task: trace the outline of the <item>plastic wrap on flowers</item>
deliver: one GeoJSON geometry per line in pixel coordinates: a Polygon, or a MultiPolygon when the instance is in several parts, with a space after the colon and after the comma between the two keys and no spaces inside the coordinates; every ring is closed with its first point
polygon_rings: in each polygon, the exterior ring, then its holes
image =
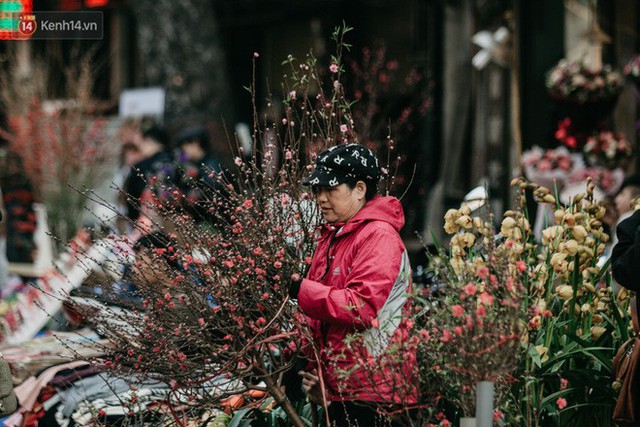
{"type": "Polygon", "coordinates": [[[570,153],[568,149],[564,147],[560,147],[546,150],[534,145],[533,149],[523,152],[522,161],[526,177],[531,181],[548,188],[556,188],[561,189],[573,171],[583,167],[584,163],[582,157],[578,155],[570,153]]]}

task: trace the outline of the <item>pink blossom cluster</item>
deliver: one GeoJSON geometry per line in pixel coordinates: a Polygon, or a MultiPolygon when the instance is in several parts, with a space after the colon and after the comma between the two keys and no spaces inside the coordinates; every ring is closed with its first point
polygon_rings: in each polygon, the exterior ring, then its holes
{"type": "Polygon", "coordinates": [[[556,170],[568,172],[572,170],[574,163],[569,151],[565,148],[561,147],[554,149],[543,149],[536,146],[524,153],[523,152],[522,160],[525,167],[540,171],[552,171],[556,170]]]}
{"type": "Polygon", "coordinates": [[[633,147],[630,142],[626,139],[625,135],[619,132],[606,131],[602,131],[597,134],[588,137],[585,145],[583,151],[592,164],[596,164],[601,163],[606,166],[615,167],[621,160],[630,158],[633,154],[633,147]]]}
{"type": "Polygon", "coordinates": [[[546,86],[549,93],[552,97],[581,104],[591,102],[607,99],[617,96],[623,90],[623,84],[622,75],[607,65],[598,70],[592,69],[581,62],[570,62],[563,59],[553,68],[548,72],[546,80],[546,86]]]}

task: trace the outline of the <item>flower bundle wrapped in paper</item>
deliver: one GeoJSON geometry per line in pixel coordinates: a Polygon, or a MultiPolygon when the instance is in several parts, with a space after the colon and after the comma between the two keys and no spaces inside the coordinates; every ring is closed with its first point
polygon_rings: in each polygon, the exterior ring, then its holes
{"type": "Polygon", "coordinates": [[[535,145],[531,150],[528,150],[523,153],[522,160],[525,174],[530,181],[539,183],[544,186],[551,188],[557,187],[562,188],[568,178],[574,170],[581,168],[584,164],[581,157],[573,154],[565,147],[560,147],[553,149],[544,149],[535,145]]]}

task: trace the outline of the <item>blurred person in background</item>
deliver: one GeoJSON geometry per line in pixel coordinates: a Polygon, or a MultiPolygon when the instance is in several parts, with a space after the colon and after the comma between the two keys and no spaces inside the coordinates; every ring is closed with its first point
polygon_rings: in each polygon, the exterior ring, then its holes
{"type": "MultiPolygon", "coordinates": [[[[120,156],[118,168],[115,173],[113,179],[113,183],[117,189],[123,189],[132,171],[133,166],[137,163],[144,159],[138,145],[130,141],[122,143],[120,151],[120,156]]],[[[130,229],[124,220],[128,214],[128,206],[126,194],[120,191],[117,203],[118,216],[117,223],[117,228],[120,233],[130,233],[130,229]]]]}
{"type": "Polygon", "coordinates": [[[201,126],[192,126],[186,128],[178,134],[176,141],[178,151],[177,156],[178,169],[176,179],[176,185],[180,191],[183,198],[183,206],[197,222],[207,222],[215,225],[216,215],[208,211],[209,205],[207,201],[215,194],[220,194],[224,189],[221,183],[221,179],[211,174],[221,175],[222,169],[219,160],[211,154],[211,146],[207,130],[201,126]]]}
{"type": "Polygon", "coordinates": [[[33,263],[36,255],[36,246],[34,238],[37,222],[34,208],[35,194],[32,184],[24,169],[22,160],[19,155],[9,150],[6,141],[0,141],[0,188],[2,188],[2,200],[6,215],[3,220],[6,239],[6,256],[9,262],[18,263],[33,263]]]}
{"type": "Polygon", "coordinates": [[[142,159],[134,164],[124,184],[124,190],[127,202],[127,217],[133,222],[137,221],[140,216],[145,190],[150,190],[149,181],[152,177],[162,180],[165,174],[171,174],[173,160],[169,152],[169,140],[167,135],[164,130],[156,126],[152,126],[142,132],[142,138],[137,144],[142,159]]]}
{"type": "MultiPolygon", "coordinates": [[[[633,201],[640,196],[640,175],[635,174],[626,178],[623,182],[614,199],[616,214],[617,212],[617,217],[614,229],[623,221],[633,215],[634,209],[632,205],[633,201]]],[[[618,239],[615,233],[612,233],[612,246],[617,243],[618,239]]]]}

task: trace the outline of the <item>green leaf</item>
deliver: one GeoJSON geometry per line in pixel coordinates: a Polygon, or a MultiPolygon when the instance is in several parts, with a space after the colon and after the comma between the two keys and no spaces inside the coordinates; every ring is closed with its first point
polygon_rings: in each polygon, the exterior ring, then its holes
{"type": "Polygon", "coordinates": [[[573,359],[575,355],[583,354],[585,356],[590,359],[595,359],[601,363],[606,369],[610,370],[612,363],[611,353],[615,349],[608,347],[589,347],[587,348],[580,348],[569,351],[565,351],[560,354],[553,355],[544,365],[541,369],[541,372],[552,369],[554,365],[564,361],[573,359]],[[610,354],[602,353],[604,352],[608,352],[610,354]]]}
{"type": "Polygon", "coordinates": [[[227,426],[228,427],[251,427],[251,419],[245,419],[246,416],[256,409],[252,408],[244,408],[234,412],[233,417],[227,426]]]}

